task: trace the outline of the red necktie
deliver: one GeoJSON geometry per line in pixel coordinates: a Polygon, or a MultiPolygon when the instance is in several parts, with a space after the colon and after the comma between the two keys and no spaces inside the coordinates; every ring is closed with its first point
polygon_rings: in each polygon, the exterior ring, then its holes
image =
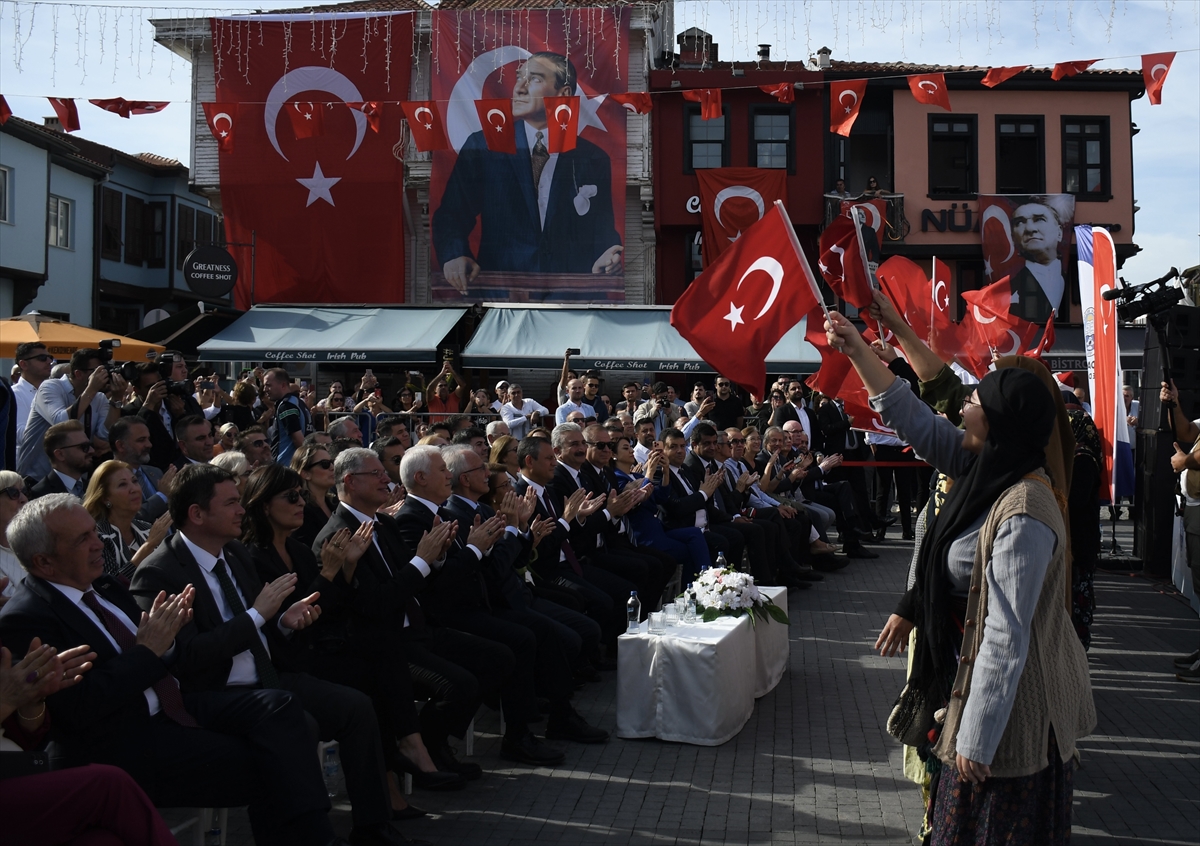
{"type": "MultiPolygon", "coordinates": [[[[159,700],[163,713],[180,725],[187,727],[198,727],[198,724],[185,708],[177,680],[169,673],[151,686],[159,700]]],[[[136,636],[115,615],[101,604],[94,591],[88,591],[83,596],[83,601],[100,619],[106,629],[124,652],[136,646],[136,636]]]]}

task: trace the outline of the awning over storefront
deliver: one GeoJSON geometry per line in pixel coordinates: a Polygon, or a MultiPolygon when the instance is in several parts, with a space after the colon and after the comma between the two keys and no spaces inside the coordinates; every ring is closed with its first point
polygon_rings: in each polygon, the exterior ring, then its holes
{"type": "MultiPolygon", "coordinates": [[[[513,307],[485,303],[487,311],[463,353],[464,366],[482,368],[560,368],[566,348],[578,348],[581,352],[571,360],[577,369],[710,373],[715,372],[669,323],[670,307],[607,306],[576,307],[570,306],[513,307]]],[[[818,350],[805,341],[803,322],[784,336],[767,359],[768,373],[811,373],[821,365],[818,350]]]]}
{"type": "Polygon", "coordinates": [[[188,306],[167,318],[130,334],[134,338],[162,345],[191,358],[197,355],[198,345],[208,340],[235,322],[244,312],[226,306],[200,302],[188,306]]]}
{"type": "Polygon", "coordinates": [[[256,306],[227,328],[199,346],[200,361],[295,362],[385,364],[429,364],[440,359],[438,347],[466,313],[465,308],[387,307],[256,306]]]}

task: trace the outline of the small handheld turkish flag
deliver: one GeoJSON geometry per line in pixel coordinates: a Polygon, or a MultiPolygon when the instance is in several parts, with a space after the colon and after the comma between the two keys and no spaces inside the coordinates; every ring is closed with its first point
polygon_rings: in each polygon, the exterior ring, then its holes
{"type": "Polygon", "coordinates": [[[51,105],[59,119],[64,131],[69,132],[78,131],[80,127],[78,113],[74,98],[48,98],[51,105]]]}
{"type": "Polygon", "coordinates": [[[721,118],[723,114],[721,89],[704,89],[686,90],[682,92],[684,99],[693,102],[701,103],[701,118],[706,121],[721,118]]]}
{"type": "Polygon", "coordinates": [[[122,97],[107,99],[90,99],[89,103],[102,109],[119,115],[120,117],[128,119],[130,116],[130,108],[128,102],[122,97]]]}
{"type": "Polygon", "coordinates": [[[640,92],[631,92],[629,93],[618,93],[610,94],[608,99],[623,106],[627,110],[633,113],[645,115],[650,112],[652,108],[652,101],[650,93],[640,92]]]}
{"type": "Polygon", "coordinates": [[[1148,98],[1152,105],[1161,105],[1162,88],[1175,56],[1174,52],[1167,53],[1147,54],[1142,56],[1142,70],[1148,98]]]}
{"type": "Polygon", "coordinates": [[[544,102],[547,124],[547,151],[552,154],[568,152],[575,149],[578,135],[579,97],[573,96],[565,97],[545,97],[544,102]]]}
{"type": "Polygon", "coordinates": [[[848,137],[859,113],[867,85],[866,79],[830,83],[830,130],[837,134],[848,137]]]}
{"type": "Polygon", "coordinates": [[[875,275],[879,265],[880,253],[875,219],[879,214],[878,209],[871,205],[859,204],[849,210],[855,216],[839,215],[821,234],[819,267],[826,281],[842,299],[861,309],[867,309],[873,301],[873,291],[878,285],[875,275]]]}
{"type": "Polygon", "coordinates": [[[1044,354],[1052,349],[1056,340],[1054,324],[1054,316],[1052,313],[1047,320],[1042,337],[1035,349],[1026,351],[1024,355],[1041,360],[1044,354]]]}
{"type": "Polygon", "coordinates": [[[210,132],[217,141],[219,153],[232,153],[234,141],[234,129],[235,121],[233,115],[237,114],[239,104],[233,103],[202,103],[210,132]]]}
{"type": "Polygon", "coordinates": [[[486,144],[489,151],[516,154],[516,141],[511,99],[481,99],[474,102],[481,124],[486,144]]]}
{"type": "Polygon", "coordinates": [[[920,337],[926,337],[931,323],[930,311],[932,307],[930,291],[930,283],[922,269],[911,260],[903,256],[892,256],[879,267],[878,276],[881,288],[908,325],[914,329],[920,337]]]}
{"type": "Polygon", "coordinates": [[[0,126],[4,125],[12,114],[11,108],[8,105],[4,97],[0,94],[0,126]]]}
{"type": "Polygon", "coordinates": [[[941,73],[933,73],[929,74],[914,74],[907,77],[908,84],[915,100],[920,103],[938,106],[947,111],[952,111],[946,87],[945,76],[941,73]]]}
{"type": "Polygon", "coordinates": [[[789,104],[795,102],[795,88],[793,84],[785,82],[772,85],[760,85],[759,89],[765,93],[769,94],[777,99],[780,103],[789,104]]]}
{"type": "Polygon", "coordinates": [[[325,104],[321,103],[295,101],[286,105],[285,109],[290,119],[296,139],[317,137],[324,134],[324,114],[325,104]]]}
{"type": "Polygon", "coordinates": [[[708,364],[760,397],[766,380],[765,359],[782,337],[820,302],[816,284],[781,203],[776,203],[691,284],[672,309],[670,322],[708,364]]]}
{"type": "Polygon", "coordinates": [[[1037,335],[1037,325],[1010,314],[1011,290],[1009,277],[1005,277],[977,291],[962,291],[961,296],[970,305],[976,330],[983,341],[999,355],[1016,355],[1031,347],[1037,335]]]}
{"type": "Polygon", "coordinates": [[[993,67],[989,69],[982,80],[982,84],[987,87],[993,88],[1016,75],[1027,69],[1029,65],[1023,66],[993,67]]]}
{"type": "Polygon", "coordinates": [[[438,105],[435,101],[411,101],[400,104],[408,120],[409,128],[418,151],[429,152],[449,149],[449,145],[438,105]]]}
{"type": "Polygon", "coordinates": [[[1088,68],[1093,64],[1100,60],[1095,59],[1089,60],[1057,63],[1053,66],[1051,78],[1055,81],[1068,77],[1075,76],[1088,68]]]}
{"type": "Polygon", "coordinates": [[[379,101],[367,101],[359,102],[346,102],[346,106],[352,109],[360,112],[366,117],[367,123],[371,130],[376,133],[380,131],[383,109],[383,104],[379,101]]]}

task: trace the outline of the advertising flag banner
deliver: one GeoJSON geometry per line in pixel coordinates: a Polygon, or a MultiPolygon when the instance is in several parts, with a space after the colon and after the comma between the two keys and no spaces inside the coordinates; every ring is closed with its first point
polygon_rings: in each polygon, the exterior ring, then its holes
{"type": "MultiPolygon", "coordinates": [[[[595,8],[491,10],[487,13],[437,9],[432,14],[432,99],[443,105],[449,149],[434,152],[430,183],[431,234],[433,249],[431,294],[433,301],[623,302],[627,102],[606,103],[610,95],[626,93],[630,10],[616,5],[599,14],[595,8]],[[562,136],[574,132],[574,147],[562,136]]],[[[649,105],[637,99],[634,111],[649,105]]]]}
{"type": "Polygon", "coordinates": [[[751,392],[761,396],[766,381],[765,359],[781,338],[813,308],[820,309],[815,283],[781,203],[776,203],[690,285],[671,310],[670,324],[685,338],[708,364],[751,392]]]}
{"type": "Polygon", "coordinates": [[[775,201],[786,199],[786,171],[755,168],[716,168],[696,170],[699,185],[702,227],[702,249],[704,265],[708,267],[748,228],[762,218],[775,201]]]}
{"type": "Polygon", "coordinates": [[[1092,413],[1101,440],[1102,454],[1100,487],[1102,494],[1107,493],[1110,502],[1134,494],[1134,469],[1131,442],[1121,384],[1121,361],[1116,302],[1103,299],[1103,292],[1117,288],[1115,247],[1108,231],[1100,227],[1078,226],[1075,230],[1078,258],[1078,273],[1092,413]]]}
{"type": "Polygon", "coordinates": [[[1011,289],[1010,313],[1032,323],[1042,324],[1054,313],[1058,319],[1065,319],[1065,290],[1075,204],[1074,197],[1069,194],[1043,195],[981,195],[979,199],[979,220],[986,281],[993,282],[1008,276],[1011,289]]]}
{"type": "Polygon", "coordinates": [[[253,290],[255,302],[329,303],[399,303],[405,301],[405,229],[402,217],[403,164],[392,151],[401,138],[401,109],[384,110],[379,132],[370,132],[366,114],[343,104],[402,99],[409,91],[409,63],[389,54],[389,44],[411,44],[413,14],[399,13],[357,17],[320,15],[304,15],[293,20],[221,18],[211,20],[217,100],[204,109],[213,134],[237,132],[236,150],[220,155],[222,199],[228,247],[241,268],[235,292],[238,308],[248,308],[253,290]],[[256,244],[254,274],[250,274],[252,239],[256,244]],[[338,41],[356,46],[353,50],[336,50],[338,41]],[[252,38],[255,49],[243,50],[252,38]]]}

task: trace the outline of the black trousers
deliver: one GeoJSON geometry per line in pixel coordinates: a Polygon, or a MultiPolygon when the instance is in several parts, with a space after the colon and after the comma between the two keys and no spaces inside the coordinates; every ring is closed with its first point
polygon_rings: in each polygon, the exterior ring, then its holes
{"type": "Polygon", "coordinates": [[[552,600],[540,597],[536,597],[529,609],[549,618],[562,627],[568,628],[579,641],[579,655],[574,661],[585,660],[589,661],[600,660],[599,647],[601,640],[601,630],[598,623],[581,612],[552,600]]]}
{"type": "Polygon", "coordinates": [[[656,607],[674,570],[674,560],[665,561],[652,551],[637,548],[622,535],[611,534],[605,537],[605,545],[597,549],[590,557],[591,563],[634,584],[642,600],[643,610],[647,614],[656,607]]]}
{"type": "MultiPolygon", "coordinates": [[[[915,468],[876,467],[876,514],[882,519],[886,519],[890,513],[891,501],[891,488],[894,479],[899,509],[901,526],[905,533],[912,533],[912,518],[913,490],[916,479],[915,468]]],[[[913,454],[898,446],[881,444],[874,447],[876,460],[892,462],[915,462],[913,454]]]]}
{"type": "Polygon", "coordinates": [[[448,736],[463,737],[485,694],[491,691],[498,692],[515,667],[515,657],[509,648],[501,644],[448,628],[427,629],[420,634],[413,633],[410,627],[401,635],[416,693],[430,699],[420,712],[421,733],[427,748],[438,748],[445,744],[448,736]]]}
{"type": "Polygon", "coordinates": [[[869,530],[869,525],[861,520],[866,521],[866,516],[857,514],[854,502],[854,494],[848,482],[827,482],[814,492],[810,499],[833,510],[843,545],[853,540],[851,533],[855,529],[869,530]]]}
{"type": "Polygon", "coordinates": [[[746,542],[741,532],[734,528],[731,523],[714,524],[710,523],[705,534],[705,539],[709,546],[711,558],[715,566],[719,552],[724,553],[728,564],[733,567],[741,566],[746,547],[746,542]]]}
{"type": "MultiPolygon", "coordinates": [[[[751,575],[769,580],[776,566],[774,537],[771,529],[748,520],[736,520],[728,523],[720,524],[720,527],[730,527],[742,536],[745,550],[748,556],[751,575]]],[[[741,561],[731,561],[736,567],[741,561]]]]}

